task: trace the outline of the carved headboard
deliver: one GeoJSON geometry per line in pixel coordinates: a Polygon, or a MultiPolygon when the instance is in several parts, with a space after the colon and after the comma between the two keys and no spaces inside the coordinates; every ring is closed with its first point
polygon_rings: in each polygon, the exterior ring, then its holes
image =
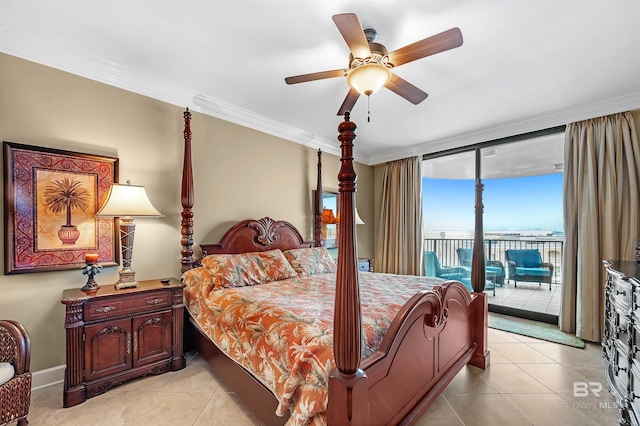
{"type": "Polygon", "coordinates": [[[202,253],[203,257],[209,254],[231,254],[266,251],[276,249],[286,250],[300,248],[308,248],[314,246],[314,241],[304,241],[300,233],[291,223],[284,221],[276,221],[268,217],[265,217],[258,220],[244,220],[233,225],[225,234],[222,238],[220,244],[201,244],[202,253]]]}

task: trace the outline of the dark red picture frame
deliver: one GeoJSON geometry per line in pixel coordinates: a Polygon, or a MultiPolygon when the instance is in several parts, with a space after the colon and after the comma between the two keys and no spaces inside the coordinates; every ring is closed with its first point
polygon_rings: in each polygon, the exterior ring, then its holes
{"type": "Polygon", "coordinates": [[[96,218],[95,214],[106,200],[111,184],[118,182],[118,158],[108,157],[27,145],[4,141],[3,145],[4,157],[5,243],[4,274],[12,274],[74,269],[84,266],[86,253],[98,253],[98,262],[105,267],[120,264],[116,221],[112,218],[96,218]]]}

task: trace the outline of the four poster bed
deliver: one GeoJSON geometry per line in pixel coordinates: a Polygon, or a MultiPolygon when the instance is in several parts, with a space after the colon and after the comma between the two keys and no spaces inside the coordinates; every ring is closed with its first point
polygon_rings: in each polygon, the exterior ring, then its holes
{"type": "MultiPolygon", "coordinates": [[[[483,252],[474,255],[474,261],[479,265],[472,278],[476,291],[471,293],[459,282],[431,278],[364,272],[358,273],[354,222],[355,180],[352,153],[356,127],[347,114],[338,129],[342,152],[339,179],[339,202],[340,226],[337,265],[321,245],[321,157],[318,153],[318,185],[316,189],[316,218],[313,241],[304,241],[299,231],[288,222],[266,218],[240,221],[229,229],[218,244],[201,244],[203,256],[195,261],[193,254],[193,213],[194,195],[192,174],[190,112],[185,111],[185,151],[182,188],[182,270],[188,316],[185,329],[186,347],[194,349],[207,361],[218,378],[243,401],[264,424],[274,424],[410,424],[415,422],[467,363],[485,369],[490,364],[487,343],[487,300],[484,292],[483,252]]],[[[476,247],[482,248],[481,185],[478,181],[476,208],[476,247]]]]}

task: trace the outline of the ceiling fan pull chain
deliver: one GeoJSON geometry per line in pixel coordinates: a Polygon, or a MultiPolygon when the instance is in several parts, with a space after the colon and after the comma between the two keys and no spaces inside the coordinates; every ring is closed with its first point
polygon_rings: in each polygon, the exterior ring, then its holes
{"type": "Polygon", "coordinates": [[[368,110],[368,114],[367,121],[370,122],[370,95],[367,96],[368,110]]]}

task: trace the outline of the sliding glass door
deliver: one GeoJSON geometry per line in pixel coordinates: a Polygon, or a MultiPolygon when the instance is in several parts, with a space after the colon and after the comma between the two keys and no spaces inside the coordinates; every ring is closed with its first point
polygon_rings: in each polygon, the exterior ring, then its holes
{"type": "MultiPolygon", "coordinates": [[[[481,178],[484,185],[483,197],[484,211],[484,249],[487,260],[487,291],[491,310],[552,322],[556,322],[560,307],[562,255],[564,240],[562,208],[562,191],[563,133],[480,147],[481,157],[481,178]]],[[[475,149],[445,155],[439,155],[425,159],[423,170],[423,206],[425,250],[436,252],[442,265],[465,267],[470,271],[469,255],[473,246],[475,187],[475,149]]],[[[462,282],[467,284],[469,278],[462,278],[462,282]]]]}

